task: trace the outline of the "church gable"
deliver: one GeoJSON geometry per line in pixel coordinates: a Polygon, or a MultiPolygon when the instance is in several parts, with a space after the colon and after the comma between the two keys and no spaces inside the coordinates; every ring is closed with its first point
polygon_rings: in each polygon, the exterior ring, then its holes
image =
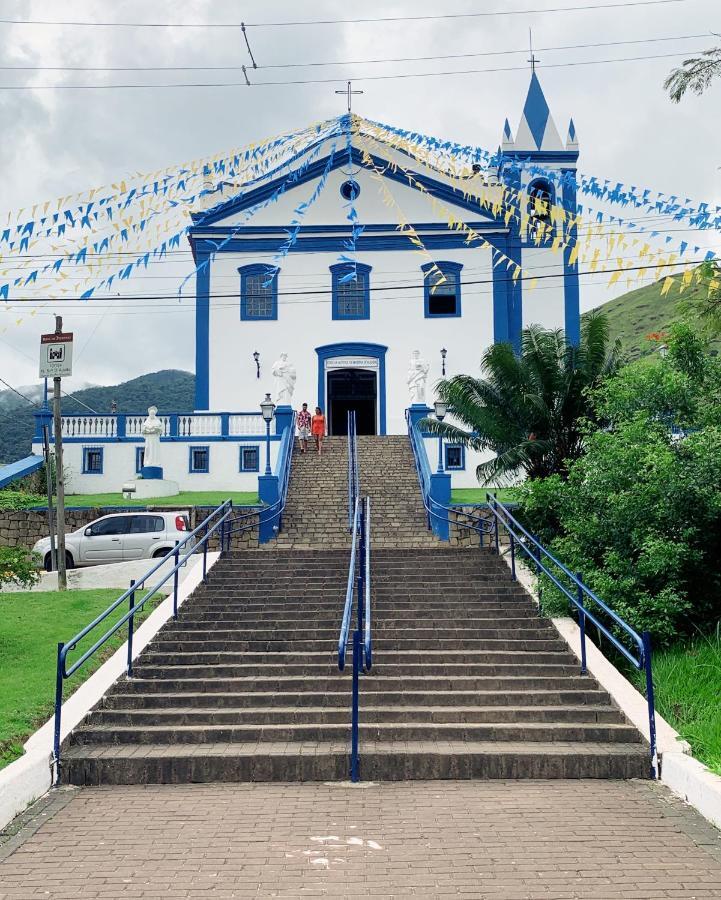
{"type": "Polygon", "coordinates": [[[384,155],[353,146],[350,165],[344,140],[326,141],[295,162],[293,171],[270,177],[247,188],[243,194],[208,211],[193,213],[192,238],[199,238],[206,234],[221,234],[230,229],[256,229],[284,227],[298,221],[303,230],[320,226],[346,227],[349,231],[354,220],[361,225],[387,225],[395,228],[403,223],[430,224],[447,228],[450,220],[460,220],[484,229],[506,229],[502,217],[495,218],[490,207],[501,189],[486,187],[478,177],[469,180],[469,191],[459,189],[458,184],[403,154],[384,149],[384,155]],[[473,197],[474,191],[483,195],[484,203],[473,197]]]}

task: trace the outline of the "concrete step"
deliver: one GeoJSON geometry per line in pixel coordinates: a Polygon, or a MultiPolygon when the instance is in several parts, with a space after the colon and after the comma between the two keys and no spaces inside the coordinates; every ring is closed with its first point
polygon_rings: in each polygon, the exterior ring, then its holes
{"type": "MultiPolygon", "coordinates": [[[[181,725],[274,724],[282,723],[309,724],[322,724],[327,723],[348,725],[349,716],[346,708],[329,706],[319,707],[309,706],[243,707],[209,708],[181,706],[157,708],[107,708],[96,710],[90,718],[90,725],[138,727],[148,725],[168,726],[181,725]]],[[[623,718],[620,712],[612,706],[549,706],[511,707],[441,706],[437,707],[395,706],[374,707],[362,704],[362,718],[371,722],[457,723],[464,722],[492,724],[534,722],[616,724],[622,723],[623,718]]]]}
{"type": "MultiPolygon", "coordinates": [[[[63,774],[65,782],[78,785],[149,784],[270,781],[332,781],[348,779],[348,754],[346,741],[318,742],[290,745],[283,742],[253,743],[233,743],[178,745],[169,750],[168,745],[73,747],[65,754],[63,774]]],[[[638,744],[512,743],[446,741],[442,743],[422,742],[410,746],[404,742],[366,742],[361,757],[361,778],[380,781],[459,779],[552,779],[586,778],[619,779],[648,777],[648,753],[638,744]]]]}
{"type": "MultiPolygon", "coordinates": [[[[295,690],[277,691],[247,690],[221,691],[218,686],[207,686],[207,691],[188,683],[186,691],[175,690],[169,685],[154,681],[132,679],[117,683],[113,692],[104,698],[102,707],[116,709],[142,708],[146,709],[188,707],[223,708],[330,707],[341,707],[347,712],[349,708],[349,685],[347,679],[338,679],[334,691],[295,690]]],[[[510,705],[522,707],[591,705],[595,707],[603,705],[610,707],[610,699],[606,693],[597,688],[590,689],[534,690],[505,691],[502,695],[497,691],[461,691],[449,692],[427,690],[421,691],[362,690],[362,703],[368,707],[411,706],[416,708],[430,706],[471,706],[488,707],[510,705]]]]}
{"type": "MultiPolygon", "coordinates": [[[[642,741],[634,726],[622,724],[532,722],[493,724],[470,722],[431,723],[413,722],[369,722],[362,716],[359,727],[359,738],[364,741],[413,741],[434,742],[445,741],[542,742],[551,743],[560,742],[633,743],[642,741]]],[[[274,724],[198,725],[82,725],[74,731],[73,746],[95,744],[155,744],[286,741],[294,742],[343,740],[349,733],[349,723],[298,724],[285,722],[274,724]]]]}

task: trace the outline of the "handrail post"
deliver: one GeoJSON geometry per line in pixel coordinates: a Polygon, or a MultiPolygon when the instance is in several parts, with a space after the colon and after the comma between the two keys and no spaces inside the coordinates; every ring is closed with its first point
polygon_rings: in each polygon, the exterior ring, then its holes
{"type": "Polygon", "coordinates": [[[511,531],[510,536],[511,567],[512,580],[516,582],[515,550],[515,540],[512,532],[511,531]]]}
{"type": "Polygon", "coordinates": [[[207,556],[208,542],[207,538],[208,532],[208,526],[206,525],[204,533],[203,542],[203,565],[202,578],[203,584],[207,584],[207,556]]]}
{"type": "Polygon", "coordinates": [[[643,658],[646,681],[646,690],[649,719],[649,731],[651,760],[650,769],[650,778],[655,779],[659,778],[658,767],[657,742],[655,716],[655,702],[651,660],[652,656],[651,640],[649,631],[643,631],[642,635],[643,647],[643,658]]]}
{"type": "Polygon", "coordinates": [[[179,573],[178,569],[179,559],[178,541],[175,542],[174,559],[174,564],[175,568],[173,582],[173,618],[177,620],[178,614],[178,593],[179,573]]]}
{"type": "MultiPolygon", "coordinates": [[[[533,556],[536,562],[536,570],[538,598],[538,615],[542,616],[542,592],[541,569],[541,565],[540,560],[541,556],[541,552],[537,545],[532,545],[536,548],[533,556]]],[[[530,536],[538,543],[538,538],[535,534],[530,536]]]]}
{"type": "Polygon", "coordinates": [[[579,605],[579,621],[581,649],[581,675],[587,674],[586,636],[586,616],[585,612],[583,588],[582,586],[583,580],[581,573],[577,573],[578,586],[577,587],[577,598],[579,605]]]}
{"type": "Polygon", "coordinates": [[[495,536],[496,554],[500,556],[499,531],[499,524],[497,502],[495,495],[492,502],[493,503],[494,517],[494,530],[495,536]]]}
{"type": "MultiPolygon", "coordinates": [[[[127,677],[131,678],[133,674],[132,664],[133,652],[134,620],[135,596],[134,589],[129,596],[129,607],[131,614],[128,623],[127,661],[127,677]]],[[[135,579],[130,579],[130,587],[133,588],[136,582],[135,579]]]]}
{"type": "Polygon", "coordinates": [[[64,663],[63,654],[64,644],[58,641],[57,649],[56,689],[55,694],[54,729],[53,756],[53,760],[55,768],[54,779],[55,786],[59,786],[61,775],[60,771],[61,723],[61,715],[63,696],[63,669],[64,663]]]}
{"type": "Polygon", "coordinates": [[[365,571],[365,555],[366,551],[365,542],[365,522],[364,505],[362,501],[358,504],[359,512],[359,532],[360,536],[359,557],[357,576],[358,629],[358,633],[362,635],[363,631],[363,614],[365,571]]]}
{"type": "Polygon", "coordinates": [[[356,783],[360,780],[359,763],[359,682],[360,652],[360,631],[355,631],[353,637],[353,663],[352,686],[352,716],[351,739],[350,778],[351,782],[356,783]]]}

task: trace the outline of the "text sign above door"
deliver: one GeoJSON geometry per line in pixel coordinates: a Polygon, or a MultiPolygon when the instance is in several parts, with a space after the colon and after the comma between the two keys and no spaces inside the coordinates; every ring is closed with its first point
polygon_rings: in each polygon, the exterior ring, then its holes
{"type": "Polygon", "coordinates": [[[351,368],[373,370],[378,370],[379,366],[379,362],[377,358],[370,357],[350,356],[344,357],[336,357],[325,360],[325,370],[342,369],[351,368]]]}

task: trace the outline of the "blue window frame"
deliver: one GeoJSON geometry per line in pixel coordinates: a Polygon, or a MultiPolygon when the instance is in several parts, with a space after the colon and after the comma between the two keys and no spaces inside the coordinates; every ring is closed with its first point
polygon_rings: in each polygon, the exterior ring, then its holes
{"type": "Polygon", "coordinates": [[[240,289],[240,320],[278,320],[278,278],[279,268],[263,264],[253,264],[238,268],[241,280],[240,289]]]}
{"type": "Polygon", "coordinates": [[[445,444],[445,469],[452,471],[465,470],[465,449],[462,445],[454,444],[445,444]]]}
{"type": "Polygon", "coordinates": [[[136,474],[140,474],[144,464],[144,447],[135,447],[135,470],[136,474]]]}
{"type": "Polygon", "coordinates": [[[370,318],[370,278],[371,266],[364,264],[341,263],[330,267],[332,278],[332,319],[350,319],[361,320],[370,318]]]}
{"type": "Polygon", "coordinates": [[[241,445],[239,453],[239,472],[259,472],[260,449],[259,445],[241,445]]]}
{"type": "Polygon", "coordinates": [[[82,459],[82,474],[103,474],[104,462],[104,449],[101,447],[84,447],[82,459]]]}
{"type": "Polygon", "coordinates": [[[461,276],[462,264],[448,261],[441,261],[436,263],[425,264],[421,268],[424,273],[424,314],[426,318],[461,317],[461,276]],[[444,280],[439,277],[437,270],[442,273],[444,280]]]}
{"type": "Polygon", "coordinates": [[[209,473],[209,446],[204,446],[191,446],[189,449],[189,473],[209,473]]]}

